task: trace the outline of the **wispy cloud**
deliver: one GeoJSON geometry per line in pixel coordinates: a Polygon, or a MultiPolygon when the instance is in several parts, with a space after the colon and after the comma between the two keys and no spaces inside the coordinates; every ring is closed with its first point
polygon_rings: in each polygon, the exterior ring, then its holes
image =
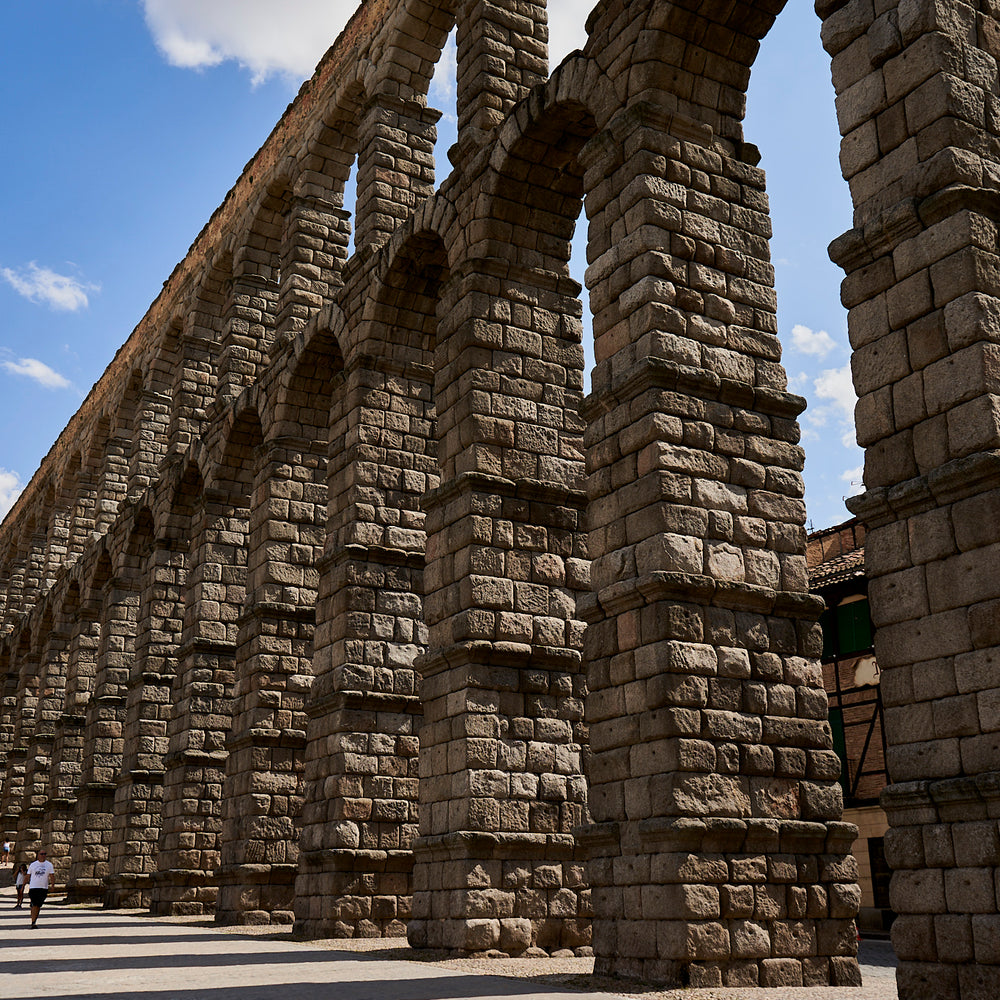
{"type": "Polygon", "coordinates": [[[15,361],[2,361],[3,368],[10,374],[28,377],[34,380],[45,388],[53,390],[71,388],[71,382],[63,376],[39,360],[31,358],[22,358],[15,361]]]}
{"type": "Polygon", "coordinates": [[[16,501],[23,489],[23,484],[16,472],[0,467],[0,520],[6,515],[16,501]]]}
{"type": "Polygon", "coordinates": [[[204,69],[231,59],[250,71],[255,85],[277,73],[299,81],[309,76],[326,50],[334,41],[356,8],[356,3],[333,0],[283,0],[278,12],[273,0],[199,0],[143,0],[146,23],[157,46],[170,64],[183,68],[204,69]]]}
{"type": "MultiPolygon", "coordinates": [[[[455,85],[457,70],[457,48],[454,31],[452,32],[443,49],[439,60],[435,68],[428,95],[430,103],[435,107],[446,108],[453,108],[455,99],[455,85]]],[[[444,118],[448,120],[457,121],[454,114],[445,111],[444,118]]]]}
{"type": "Polygon", "coordinates": [[[795,324],[792,329],[792,345],[795,351],[808,355],[812,355],[822,359],[828,355],[837,348],[837,344],[826,330],[813,331],[810,327],[800,324],[795,324]]]}
{"type": "Polygon", "coordinates": [[[841,480],[853,486],[861,484],[864,470],[863,464],[855,467],[848,469],[841,473],[841,480]]]}
{"type": "MultiPolygon", "coordinates": [[[[840,422],[842,431],[842,442],[846,448],[855,444],[854,409],[857,401],[851,376],[850,364],[840,368],[824,370],[814,381],[815,394],[819,399],[827,401],[829,409],[836,415],[840,422]]],[[[822,409],[816,416],[825,418],[822,409]]]]}
{"type": "Polygon", "coordinates": [[[88,293],[99,291],[101,286],[83,282],[74,277],[57,273],[49,268],[39,266],[34,261],[20,269],[0,268],[0,275],[17,293],[33,302],[46,304],[55,310],[75,312],[87,307],[89,303],[88,293]]]}
{"type": "MultiPolygon", "coordinates": [[[[143,0],[145,19],[157,47],[170,64],[181,68],[206,69],[232,59],[250,72],[255,85],[276,74],[298,81],[308,77],[357,7],[355,0],[283,0],[276,16],[274,0],[143,0]]],[[[584,24],[589,5],[582,5],[576,0],[550,0],[548,7],[550,38],[550,60],[553,66],[586,41],[584,24]]],[[[434,83],[454,80],[454,65],[439,63],[434,83]]],[[[446,50],[442,60],[453,58],[446,50]]],[[[451,98],[452,90],[445,90],[445,96],[451,98]]],[[[440,91],[431,97],[440,101],[440,91]]]]}

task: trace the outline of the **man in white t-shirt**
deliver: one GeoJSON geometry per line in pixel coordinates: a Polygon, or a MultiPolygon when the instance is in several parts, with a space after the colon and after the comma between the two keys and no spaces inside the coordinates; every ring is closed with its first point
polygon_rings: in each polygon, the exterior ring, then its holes
{"type": "Polygon", "coordinates": [[[34,928],[41,908],[48,894],[50,887],[54,887],[55,882],[53,865],[47,859],[46,851],[40,849],[36,854],[36,860],[28,866],[31,927],[34,928]]]}

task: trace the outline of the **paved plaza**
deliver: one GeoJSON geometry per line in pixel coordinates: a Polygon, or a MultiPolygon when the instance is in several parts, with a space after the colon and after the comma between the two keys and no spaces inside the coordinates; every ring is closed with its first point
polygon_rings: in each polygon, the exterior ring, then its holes
{"type": "Polygon", "coordinates": [[[153,1000],[261,1000],[274,997],[302,1000],[493,1000],[508,998],[603,1000],[637,996],[647,1000],[854,1000],[896,1000],[892,952],[885,942],[865,942],[862,948],[863,988],[657,991],[654,987],[590,981],[591,959],[429,961],[408,950],[404,941],[296,941],[272,928],[216,928],[203,919],[151,918],[138,911],[111,911],[62,905],[59,897],[43,910],[37,929],[30,929],[28,909],[14,910],[12,889],[0,890],[0,998],[18,1000],[41,997],[92,1000],[128,997],[153,1000]]]}

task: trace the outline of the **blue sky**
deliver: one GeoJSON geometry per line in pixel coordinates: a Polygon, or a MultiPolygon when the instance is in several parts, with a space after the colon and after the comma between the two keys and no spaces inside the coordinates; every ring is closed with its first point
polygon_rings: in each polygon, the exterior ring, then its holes
{"type": "MultiPolygon", "coordinates": [[[[172,269],[270,130],[354,7],[352,0],[37,0],[7,5],[0,57],[7,98],[0,108],[0,191],[0,425],[8,429],[0,441],[0,514],[5,512],[90,388],[149,306],[172,269]]],[[[860,491],[861,452],[854,444],[846,317],[839,303],[840,271],[827,259],[826,245],[850,226],[851,203],[837,163],[838,144],[828,59],[819,44],[819,23],[808,0],[791,0],[761,50],[752,78],[745,137],[762,148],[774,220],[780,331],[791,388],[811,402],[802,420],[809,518],[816,529],[847,519],[842,497],[860,491]]],[[[587,2],[550,0],[553,65],[581,41],[587,2]]],[[[431,101],[444,111],[438,161],[445,170],[454,101],[451,66],[440,65],[431,101]]],[[[582,281],[583,253],[574,253],[573,272],[582,281]]]]}

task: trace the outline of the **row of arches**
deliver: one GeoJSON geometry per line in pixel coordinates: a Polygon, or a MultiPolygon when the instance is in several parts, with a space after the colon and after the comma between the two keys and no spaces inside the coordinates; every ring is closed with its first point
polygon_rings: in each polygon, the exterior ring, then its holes
{"type": "MultiPolygon", "coordinates": [[[[169,329],[173,377],[162,448],[101,458],[100,469],[147,468],[94,515],[103,525],[31,598],[7,588],[12,622],[4,646],[2,818],[22,843],[51,838],[77,897],[147,903],[155,913],[215,911],[218,920],[294,920],[302,934],[408,934],[412,943],[468,951],[594,948],[600,969],[692,985],[857,984],[854,919],[859,899],[820,672],[819,603],[808,595],[798,413],[780,364],[764,177],[740,129],[748,71],[780,4],[607,1],[590,14],[588,44],[545,78],[543,5],[365,4],[207,228],[170,290],[198,288],[139,329],[169,329]],[[457,22],[459,85],[457,167],[434,193],[426,88],[446,35],[457,22]],[[596,365],[584,400],[580,286],[568,276],[569,240],[584,207],[596,365]],[[342,186],[358,158],[357,251],[347,263],[342,186]]],[[[993,126],[950,98],[956,78],[985,105],[996,74],[991,11],[874,13],[833,1],[823,5],[858,227],[839,241],[868,453],[863,510],[893,783],[887,791],[902,995],[972,996],[996,978],[995,952],[973,925],[996,871],[994,684],[984,667],[996,642],[990,568],[996,437],[984,349],[996,333],[984,246],[993,126]],[[914,134],[900,151],[878,152],[902,113],[914,134]],[[923,851],[932,827],[952,853],[923,851]],[[953,384],[952,363],[975,376],[953,384]]],[[[27,501],[15,511],[18,561],[38,565],[20,532],[27,501]]]]}

